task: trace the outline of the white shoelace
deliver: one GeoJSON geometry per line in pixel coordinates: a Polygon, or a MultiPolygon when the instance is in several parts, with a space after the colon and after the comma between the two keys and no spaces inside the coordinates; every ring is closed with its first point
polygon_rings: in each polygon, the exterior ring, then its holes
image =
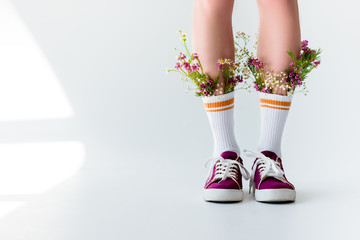
{"type": "Polygon", "coordinates": [[[209,168],[209,172],[208,175],[210,179],[212,173],[214,164],[216,164],[215,173],[214,179],[221,179],[220,182],[224,180],[229,177],[236,178],[237,174],[237,169],[239,169],[243,177],[247,180],[251,177],[249,173],[243,165],[239,162],[234,160],[228,159],[224,159],[224,158],[220,156],[221,157],[213,157],[208,159],[205,163],[205,167],[209,168]],[[212,163],[210,169],[209,166],[208,166],[210,162],[212,163]]]}
{"type": "Polygon", "coordinates": [[[254,179],[256,170],[259,165],[259,169],[261,180],[261,181],[266,177],[273,177],[283,182],[287,182],[286,181],[284,177],[284,173],[280,166],[280,163],[279,163],[259,152],[246,149],[245,148],[244,153],[249,157],[253,157],[258,159],[256,161],[252,168],[251,177],[249,188],[249,192],[251,192],[252,187],[254,192],[255,190],[255,186],[254,179]]]}

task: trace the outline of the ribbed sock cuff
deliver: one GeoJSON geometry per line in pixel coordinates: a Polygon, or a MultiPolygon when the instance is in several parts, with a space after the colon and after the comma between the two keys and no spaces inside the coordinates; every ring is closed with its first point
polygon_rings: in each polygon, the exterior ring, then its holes
{"type": "Polygon", "coordinates": [[[231,109],[234,107],[234,92],[232,92],[225,94],[221,95],[208,97],[204,97],[202,98],[205,108],[206,111],[209,112],[217,112],[226,110],[231,109]]]}
{"type": "Polygon", "coordinates": [[[234,91],[231,92],[226,94],[214,96],[206,97],[202,97],[203,102],[206,103],[211,103],[220,101],[229,100],[229,99],[234,98],[234,91]]]}

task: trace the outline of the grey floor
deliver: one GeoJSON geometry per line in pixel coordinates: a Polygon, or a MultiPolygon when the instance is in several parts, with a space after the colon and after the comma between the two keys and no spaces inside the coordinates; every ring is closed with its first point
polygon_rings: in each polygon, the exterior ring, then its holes
{"type": "MultiPolygon", "coordinates": [[[[359,33],[353,30],[360,19],[351,1],[339,6],[336,1],[327,1],[327,11],[318,11],[325,2],[305,0],[300,3],[303,39],[308,39],[313,46],[323,48],[323,64],[308,79],[310,91],[308,96],[298,95],[294,97],[283,139],[283,159],[287,175],[297,188],[297,201],[291,204],[271,204],[257,203],[247,192],[243,202],[230,204],[207,203],[202,200],[202,190],[207,171],[202,165],[212,151],[211,132],[200,100],[184,92],[185,87],[175,74],[164,75],[165,69],[175,63],[175,47],[180,47],[176,30],[181,29],[191,34],[191,2],[148,1],[16,0],[0,0],[0,178],[0,240],[178,239],[359,239],[360,190],[358,184],[360,163],[358,154],[360,129],[359,125],[358,96],[359,82],[353,70],[358,68],[360,50],[358,45],[359,33]],[[344,14],[334,19],[334,12],[344,14]]],[[[236,135],[241,148],[256,149],[259,133],[259,112],[257,94],[236,91],[235,115],[236,135]]],[[[233,21],[237,30],[252,32],[257,30],[257,14],[255,2],[236,1],[233,21]]],[[[244,158],[245,166],[250,169],[252,159],[244,158]]]]}
{"type": "MultiPolygon", "coordinates": [[[[0,235],[5,239],[160,239],[216,239],[220,238],[287,239],[358,239],[358,210],[359,190],[351,187],[347,180],[332,182],[333,177],[326,179],[312,178],[312,183],[296,181],[298,197],[295,203],[287,204],[265,204],[254,201],[253,197],[247,194],[242,203],[223,204],[209,203],[202,201],[201,191],[204,173],[195,160],[191,165],[189,160],[180,159],[176,157],[156,161],[149,157],[145,162],[135,154],[131,162],[114,164],[100,169],[84,169],[65,181],[42,194],[1,196],[1,202],[24,201],[24,205],[20,206],[1,219],[0,235]],[[175,167],[167,167],[169,160],[180,163],[175,167]]],[[[301,174],[291,174],[297,179],[306,178],[301,174]]]]}

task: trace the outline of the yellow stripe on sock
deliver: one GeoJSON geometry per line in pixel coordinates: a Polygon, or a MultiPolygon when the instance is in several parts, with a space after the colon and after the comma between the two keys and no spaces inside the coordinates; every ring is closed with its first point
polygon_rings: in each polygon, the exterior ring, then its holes
{"type": "Polygon", "coordinates": [[[284,108],[267,105],[263,104],[259,106],[264,107],[270,108],[282,110],[288,110],[291,108],[284,108]]]}
{"type": "Polygon", "coordinates": [[[291,105],[291,100],[290,102],[286,102],[274,100],[272,100],[260,98],[260,103],[265,103],[275,105],[282,106],[286,106],[290,107],[291,105]]]}
{"type": "Polygon", "coordinates": [[[206,112],[216,112],[228,110],[234,108],[234,105],[233,105],[230,107],[225,108],[210,110],[212,109],[207,109],[206,112]]]}
{"type": "Polygon", "coordinates": [[[224,101],[212,103],[204,103],[204,106],[207,108],[215,108],[222,107],[230,105],[234,103],[234,98],[224,101]]]}

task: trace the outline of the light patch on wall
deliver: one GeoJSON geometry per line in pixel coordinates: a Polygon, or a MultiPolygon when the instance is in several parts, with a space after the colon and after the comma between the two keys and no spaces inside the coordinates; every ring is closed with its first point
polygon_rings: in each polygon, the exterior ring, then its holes
{"type": "Polygon", "coordinates": [[[45,56],[30,32],[22,21],[19,15],[8,0],[4,0],[0,2],[0,33],[1,31],[0,43],[0,121],[35,120],[39,119],[60,118],[68,118],[74,115],[70,104],[53,71],[45,56]]]}
{"type": "Polygon", "coordinates": [[[73,141],[67,141],[63,142],[48,142],[5,144],[0,144],[0,195],[27,194],[37,194],[42,193],[56,186],[67,179],[76,174],[83,164],[85,157],[85,147],[81,142],[73,141]]]}

